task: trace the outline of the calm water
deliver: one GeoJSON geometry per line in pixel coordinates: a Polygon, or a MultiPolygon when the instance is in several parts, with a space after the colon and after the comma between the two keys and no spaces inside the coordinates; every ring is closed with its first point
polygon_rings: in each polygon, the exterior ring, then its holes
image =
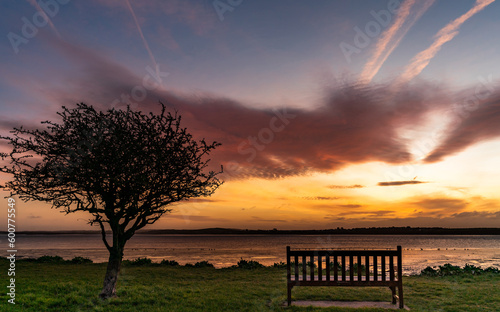
{"type": "MultiPolygon", "coordinates": [[[[394,248],[398,245],[403,246],[403,269],[406,274],[416,273],[428,266],[435,266],[449,263],[462,266],[467,263],[484,267],[493,266],[500,267],[500,236],[460,236],[410,235],[406,236],[330,235],[145,235],[137,234],[126,244],[125,259],[134,259],[140,257],[148,257],[158,262],[164,259],[175,260],[182,264],[206,260],[218,267],[234,265],[241,259],[254,260],[266,265],[285,260],[286,246],[289,245],[293,248],[359,248],[376,249],[394,248]]],[[[95,262],[107,262],[107,251],[102,243],[100,235],[94,234],[84,235],[17,235],[18,256],[27,257],[38,257],[44,255],[59,255],[66,259],[81,256],[90,258],[95,262]]],[[[0,241],[4,246],[8,245],[5,237],[0,241]]]]}

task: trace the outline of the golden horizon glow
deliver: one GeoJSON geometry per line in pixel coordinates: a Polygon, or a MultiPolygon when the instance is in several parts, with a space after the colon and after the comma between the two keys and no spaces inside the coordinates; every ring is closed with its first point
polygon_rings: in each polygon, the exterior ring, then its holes
{"type": "MultiPolygon", "coordinates": [[[[195,229],[216,227],[252,229],[322,229],[342,227],[398,226],[489,227],[498,226],[495,215],[500,205],[500,199],[496,192],[500,184],[496,179],[500,174],[500,168],[492,166],[494,162],[483,162],[462,171],[456,170],[457,164],[473,161],[486,152],[495,153],[500,151],[500,140],[482,144],[450,158],[446,162],[395,166],[379,162],[352,165],[330,174],[320,173],[270,180],[254,178],[227,182],[211,197],[175,204],[173,212],[164,216],[146,229],[195,229]],[[378,182],[411,181],[414,176],[424,183],[392,186],[379,186],[378,182]]],[[[28,230],[90,230],[85,213],[65,215],[43,203],[23,203],[18,200],[19,231],[28,230]]]]}

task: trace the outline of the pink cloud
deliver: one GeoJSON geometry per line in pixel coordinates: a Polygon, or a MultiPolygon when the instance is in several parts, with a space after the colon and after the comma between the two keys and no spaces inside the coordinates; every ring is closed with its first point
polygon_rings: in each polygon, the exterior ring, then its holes
{"type": "MultiPolygon", "coordinates": [[[[413,160],[408,148],[409,140],[401,137],[399,129],[420,127],[431,114],[450,105],[449,95],[443,86],[422,82],[409,85],[403,85],[397,90],[390,84],[359,85],[347,82],[344,86],[324,90],[323,101],[310,110],[301,109],[279,108],[275,110],[251,108],[238,101],[219,96],[197,95],[181,95],[160,89],[149,90],[145,99],[139,102],[137,108],[144,111],[157,111],[160,107],[157,101],[162,101],[172,109],[176,109],[183,117],[183,123],[196,137],[219,141],[224,144],[213,153],[213,170],[218,170],[222,164],[225,170],[225,179],[253,177],[272,178],[307,174],[311,172],[332,172],[351,164],[375,161],[398,164],[413,160]]],[[[123,94],[130,94],[133,89],[142,84],[142,79],[103,55],[66,42],[56,40],[51,43],[59,53],[82,69],[64,88],[50,90],[52,98],[56,104],[69,106],[77,102],[85,102],[107,110],[112,102],[123,94]]],[[[463,148],[483,138],[500,135],[498,106],[485,105],[480,107],[462,124],[463,130],[458,129],[457,140],[450,138],[451,146],[444,146],[443,155],[452,151],[452,147],[463,148]],[[469,126],[479,129],[479,131],[470,131],[469,126]],[[471,138],[468,142],[460,137],[471,138]],[[460,131],[469,131],[463,136],[460,131]]]]}
{"type": "Polygon", "coordinates": [[[459,32],[459,27],[474,15],[482,10],[487,6],[496,0],[477,0],[473,7],[463,15],[449,23],[444,27],[435,35],[433,43],[426,49],[416,55],[407,66],[400,79],[405,82],[410,80],[422,72],[424,68],[428,65],[431,60],[439,51],[445,43],[452,40],[459,32]]]}

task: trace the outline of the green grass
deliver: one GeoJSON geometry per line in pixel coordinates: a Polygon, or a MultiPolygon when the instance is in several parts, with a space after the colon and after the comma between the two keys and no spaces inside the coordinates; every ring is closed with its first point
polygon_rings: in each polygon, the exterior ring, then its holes
{"type": "MultiPolygon", "coordinates": [[[[5,289],[0,296],[0,311],[131,311],[316,311],[385,311],[380,309],[360,309],[285,307],[281,306],[286,301],[286,270],[282,268],[258,268],[254,269],[230,268],[225,269],[176,267],[155,265],[133,266],[124,266],[119,280],[118,297],[104,302],[98,298],[105,270],[105,264],[39,263],[34,262],[17,262],[16,267],[16,306],[8,303],[5,289]]],[[[432,277],[418,276],[406,277],[404,281],[405,303],[413,311],[499,311],[500,301],[500,274],[485,273],[477,276],[458,276],[432,277]]],[[[349,300],[390,301],[390,292],[389,288],[353,287],[295,287],[292,292],[293,300],[349,300]]],[[[1,277],[3,290],[8,285],[6,273],[1,277]]],[[[2,271],[7,272],[7,261],[1,260],[2,271]]]]}

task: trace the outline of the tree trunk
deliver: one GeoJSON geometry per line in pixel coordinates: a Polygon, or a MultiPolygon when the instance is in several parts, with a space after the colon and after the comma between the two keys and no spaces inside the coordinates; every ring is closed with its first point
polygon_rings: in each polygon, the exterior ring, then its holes
{"type": "Polygon", "coordinates": [[[122,261],[123,253],[123,248],[119,247],[117,248],[113,247],[110,253],[106,274],[104,280],[103,288],[99,296],[100,298],[105,299],[112,297],[116,297],[116,285],[122,261]]]}

